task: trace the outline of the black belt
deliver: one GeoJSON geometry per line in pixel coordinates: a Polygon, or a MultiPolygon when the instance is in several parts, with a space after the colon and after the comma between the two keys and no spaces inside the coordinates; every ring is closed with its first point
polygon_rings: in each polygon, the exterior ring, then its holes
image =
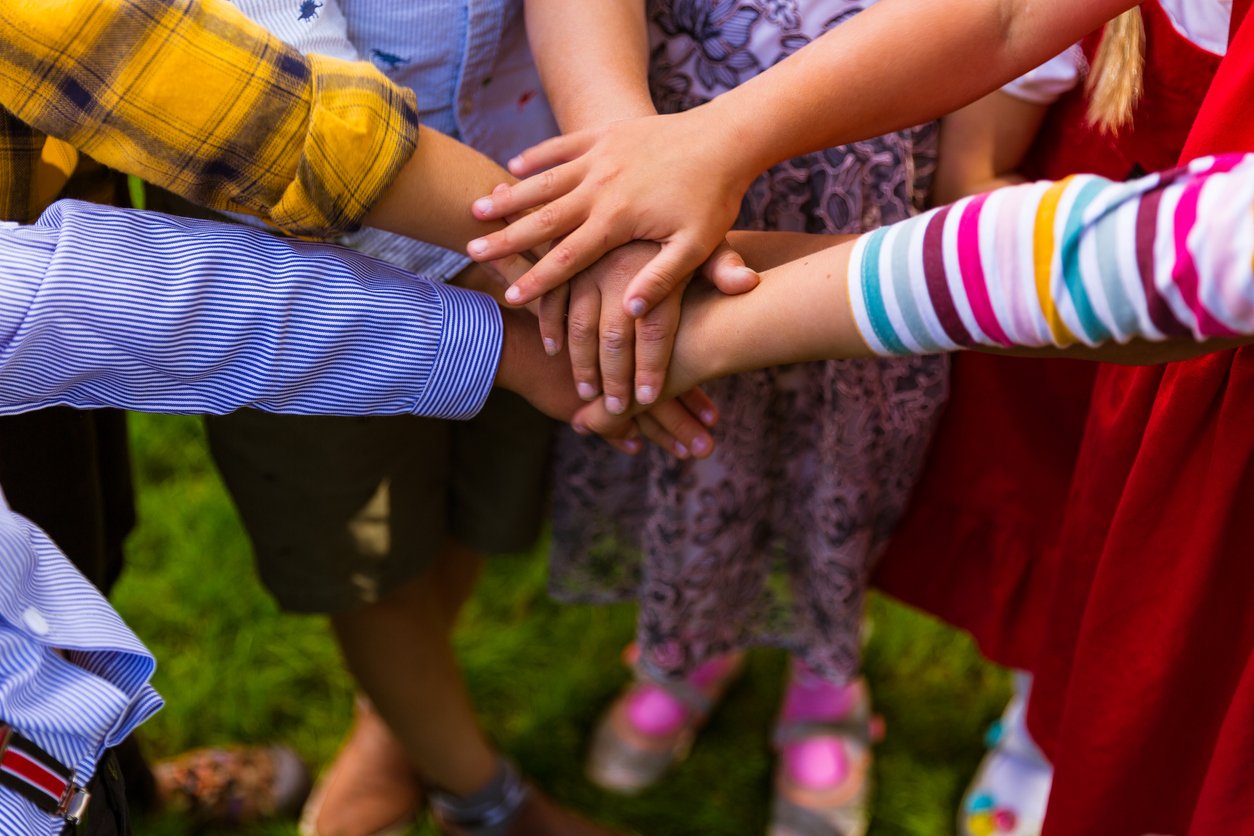
{"type": "Polygon", "coordinates": [[[47,752],[6,724],[0,723],[0,784],[25,797],[45,812],[59,817],[72,824],[78,824],[83,818],[92,795],[76,782],[75,770],[67,767],[47,752]]]}

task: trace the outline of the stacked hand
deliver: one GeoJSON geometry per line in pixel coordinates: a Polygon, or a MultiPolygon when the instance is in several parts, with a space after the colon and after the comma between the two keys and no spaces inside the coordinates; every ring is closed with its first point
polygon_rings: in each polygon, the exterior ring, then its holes
{"type": "MultiPolygon", "coordinates": [[[[734,141],[734,137],[713,137],[694,112],[632,119],[551,139],[529,150],[510,162],[511,173],[528,178],[514,185],[500,187],[474,203],[474,215],[482,220],[503,220],[534,209],[504,229],[471,242],[468,249],[473,259],[484,262],[525,251],[560,238],[543,258],[508,290],[506,298],[512,304],[525,304],[562,285],[616,247],[636,240],[657,242],[661,247],[629,283],[624,296],[625,313],[638,318],[675,291],[723,244],[750,178],[734,177],[725,166],[708,166],[705,154],[693,154],[693,148],[707,148],[717,157],[717,140],[734,141]]],[[[723,254],[718,272],[726,291],[746,290],[756,284],[757,276],[734,256],[723,254]]]]}

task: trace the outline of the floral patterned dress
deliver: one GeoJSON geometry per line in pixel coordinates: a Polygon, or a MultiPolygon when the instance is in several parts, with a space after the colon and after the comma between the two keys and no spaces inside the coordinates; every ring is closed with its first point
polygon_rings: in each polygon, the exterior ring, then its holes
{"type": "MultiPolygon", "coordinates": [[[[713,655],[760,643],[786,647],[817,671],[839,680],[857,673],[863,598],[873,560],[899,517],[915,479],[947,385],[947,366],[941,357],[899,360],[821,362],[757,371],[714,382],[705,388],[722,410],[715,456],[700,462],[676,462],[654,448],[635,459],[618,454],[602,443],[565,433],[557,456],[551,590],[566,601],[639,600],[638,638],[643,663],[659,675],[680,675],[713,655]]],[[[841,0],[650,0],[650,83],[655,102],[662,113],[694,107],[754,76],[868,5],[841,0]]],[[[766,171],[749,189],[739,215],[738,228],[837,233],[859,232],[910,216],[923,205],[935,162],[936,126],[932,124],[794,159],[766,171]]]]}

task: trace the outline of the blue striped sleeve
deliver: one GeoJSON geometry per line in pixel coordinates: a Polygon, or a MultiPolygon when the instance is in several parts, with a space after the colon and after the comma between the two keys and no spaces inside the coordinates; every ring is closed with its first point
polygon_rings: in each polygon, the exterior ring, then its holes
{"type": "Polygon", "coordinates": [[[34,226],[0,229],[0,415],[61,404],[82,408],[113,406],[143,411],[222,414],[245,406],[282,413],[352,415],[410,413],[439,418],[469,418],[481,408],[495,377],[503,335],[499,309],[487,295],[441,285],[335,245],[286,240],[240,226],[64,201],[51,206],[34,226]]]}
{"type": "MultiPolygon", "coordinates": [[[[65,558],[42,530],[11,511],[0,493],[0,717],[65,766],[72,768],[80,785],[88,783],[105,748],[116,745],[162,706],[161,699],[149,683],[156,661],[93,586],[65,558]]],[[[5,788],[0,788],[0,836],[55,836],[63,831],[65,822],[38,809],[32,802],[5,788]]]]}

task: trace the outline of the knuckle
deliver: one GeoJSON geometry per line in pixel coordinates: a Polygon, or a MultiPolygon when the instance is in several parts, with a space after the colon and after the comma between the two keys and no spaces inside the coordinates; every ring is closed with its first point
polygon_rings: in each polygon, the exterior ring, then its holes
{"type": "Polygon", "coordinates": [[[597,339],[598,331],[596,323],[588,318],[572,315],[568,323],[568,338],[572,344],[584,344],[593,342],[597,339]]]}
{"type": "Polygon", "coordinates": [[[621,356],[627,351],[630,341],[627,330],[622,325],[611,325],[602,329],[600,335],[600,342],[602,350],[608,355],[615,356],[621,356]]]}
{"type": "Polygon", "coordinates": [[[539,185],[542,193],[547,194],[551,193],[554,189],[556,185],[556,172],[552,169],[548,169],[541,173],[539,180],[539,185]]]}
{"type": "Polygon", "coordinates": [[[557,212],[552,205],[545,205],[535,213],[536,222],[540,228],[546,231],[552,230],[557,226],[558,218],[557,212]]]}
{"type": "Polygon", "coordinates": [[[564,244],[560,244],[550,250],[548,257],[554,261],[558,266],[564,269],[569,267],[575,261],[575,254],[573,250],[570,246],[564,244]]]}
{"type": "Polygon", "coordinates": [[[653,343],[659,343],[664,341],[671,337],[673,332],[670,324],[662,321],[654,320],[646,320],[638,323],[638,334],[639,338],[642,342],[653,343]]]}

